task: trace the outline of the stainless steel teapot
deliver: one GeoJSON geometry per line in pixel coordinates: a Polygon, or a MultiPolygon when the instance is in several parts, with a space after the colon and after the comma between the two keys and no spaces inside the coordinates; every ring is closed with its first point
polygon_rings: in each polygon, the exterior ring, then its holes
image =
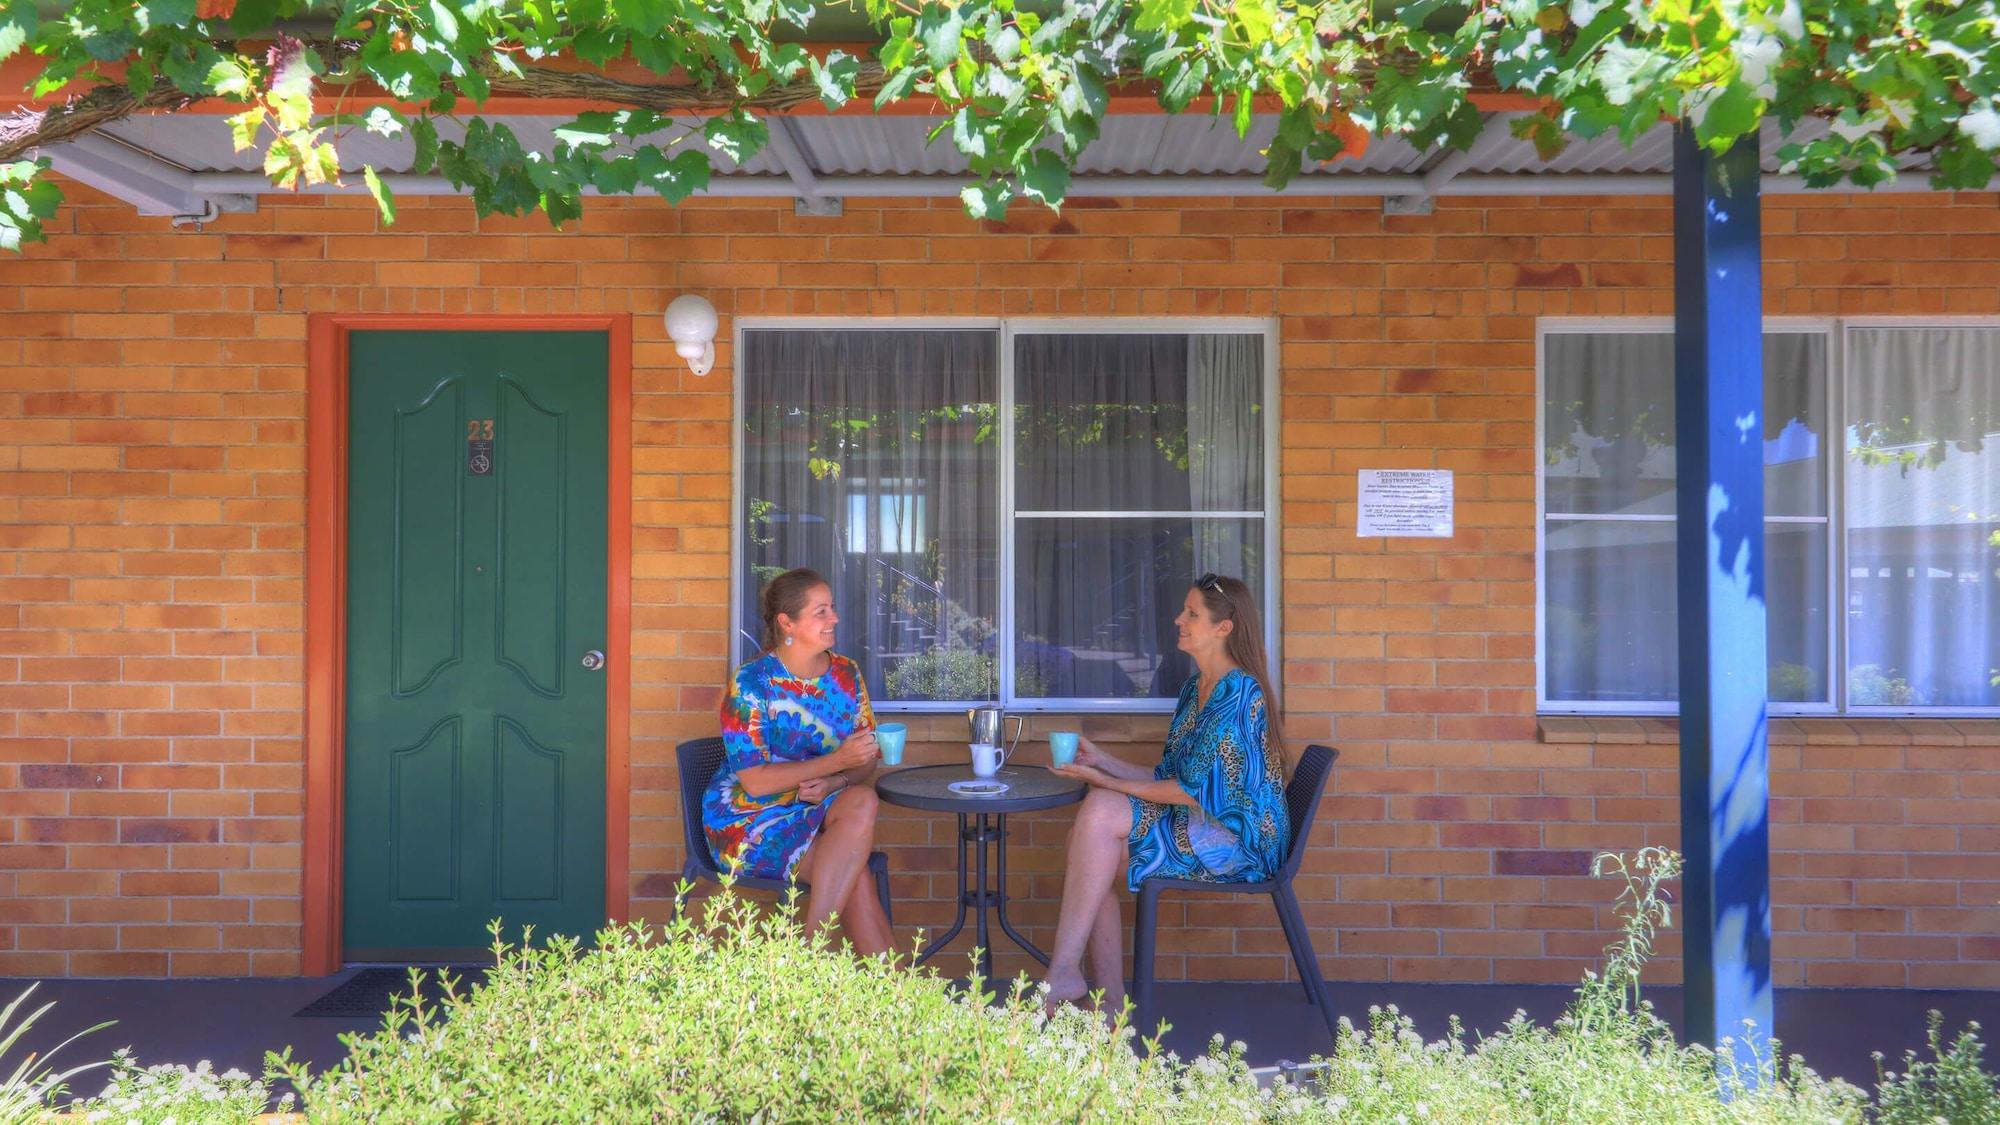
{"type": "Polygon", "coordinates": [[[1001,707],[995,706],[984,706],[969,709],[967,713],[969,725],[970,742],[975,745],[1006,745],[1006,753],[1003,758],[1010,754],[1018,742],[1025,728],[1025,716],[1011,716],[1016,725],[1011,743],[1006,743],[1003,739],[1005,721],[1009,718],[1001,707]]]}

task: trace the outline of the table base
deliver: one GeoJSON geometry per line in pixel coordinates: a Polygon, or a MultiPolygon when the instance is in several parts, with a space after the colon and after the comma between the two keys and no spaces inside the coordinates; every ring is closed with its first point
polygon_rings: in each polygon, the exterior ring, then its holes
{"type": "Polygon", "coordinates": [[[976,966],[981,979],[992,980],[991,937],[988,926],[988,908],[993,908],[1002,932],[1024,951],[1046,967],[1050,959],[1014,927],[1007,913],[1006,872],[1006,814],[971,814],[960,812],[958,818],[958,912],[952,926],[923,949],[916,961],[922,965],[957,937],[964,930],[968,908],[975,909],[976,966]],[[988,886],[988,849],[995,851],[995,886],[988,886]],[[972,869],[968,869],[967,844],[977,845],[977,855],[972,869]],[[976,825],[967,823],[976,816],[976,825]]]}

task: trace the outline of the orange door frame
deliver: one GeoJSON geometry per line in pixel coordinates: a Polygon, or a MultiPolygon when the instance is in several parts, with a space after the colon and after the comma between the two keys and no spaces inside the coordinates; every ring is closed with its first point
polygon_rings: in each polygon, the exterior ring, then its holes
{"type": "Polygon", "coordinates": [[[631,317],[623,314],[527,316],[385,314],[313,314],[308,317],[306,682],[302,970],[305,975],[328,975],[342,967],[344,708],[349,334],[356,330],[477,331],[606,331],[609,337],[607,660],[614,672],[606,682],[606,910],[609,920],[623,923],[629,912],[629,785],[631,605],[631,317]]]}

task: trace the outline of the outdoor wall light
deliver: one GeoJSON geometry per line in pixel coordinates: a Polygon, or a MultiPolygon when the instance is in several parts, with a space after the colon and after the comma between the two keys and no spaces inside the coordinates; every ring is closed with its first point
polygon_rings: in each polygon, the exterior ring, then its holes
{"type": "Polygon", "coordinates": [[[712,304],[700,295],[687,294],[676,298],[665,308],[664,319],[666,332],[675,343],[676,353],[687,360],[694,375],[705,376],[713,367],[715,360],[713,341],[719,325],[718,315],[712,304]]]}

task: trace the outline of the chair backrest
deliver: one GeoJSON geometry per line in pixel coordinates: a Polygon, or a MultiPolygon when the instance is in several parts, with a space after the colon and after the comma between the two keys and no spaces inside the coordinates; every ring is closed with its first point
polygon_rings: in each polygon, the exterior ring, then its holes
{"type": "Polygon", "coordinates": [[[711,872],[718,869],[703,830],[702,808],[705,791],[721,768],[725,755],[724,741],[719,736],[682,741],[677,748],[680,791],[685,844],[689,858],[711,872]]]}
{"type": "Polygon", "coordinates": [[[1289,881],[1295,874],[1301,862],[1309,835],[1338,751],[1325,745],[1313,744],[1306,749],[1286,786],[1285,797],[1292,836],[1287,857],[1278,875],[1279,881],[1289,881]]]}

